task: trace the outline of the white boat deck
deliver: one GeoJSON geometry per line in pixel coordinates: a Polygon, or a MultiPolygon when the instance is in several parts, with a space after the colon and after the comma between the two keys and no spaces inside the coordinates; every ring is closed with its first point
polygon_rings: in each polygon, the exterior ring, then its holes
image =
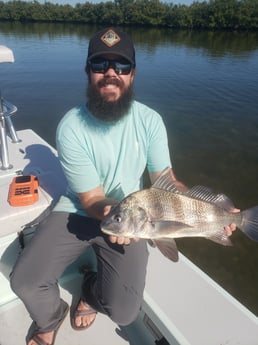
{"type": "MultiPolygon", "coordinates": [[[[106,340],[107,344],[119,345],[130,344],[119,335],[119,327],[103,315],[98,315],[95,323],[87,331],[83,332],[74,331],[71,327],[69,317],[67,317],[59,331],[56,340],[56,345],[81,345],[85,344],[98,345],[102,344],[106,340]]],[[[23,305],[20,303],[16,305],[6,309],[1,315],[0,334],[0,344],[3,345],[26,344],[26,340],[27,332],[30,326],[31,321],[23,305]]],[[[66,301],[70,302],[71,296],[67,293],[62,292],[62,294],[66,301]]]]}
{"type": "Polygon", "coordinates": [[[161,318],[155,322],[166,338],[169,339],[169,334],[173,334],[177,336],[178,344],[191,345],[258,345],[258,318],[248,310],[191,262],[181,254],[178,263],[174,264],[168,261],[157,252],[151,249],[148,274],[147,278],[145,300],[146,304],[145,309],[150,318],[153,311],[161,318]],[[153,309],[148,312],[148,305],[153,309]],[[164,323],[159,326],[159,322],[164,323]]]}
{"type": "MultiPolygon", "coordinates": [[[[55,345],[79,345],[83,344],[96,345],[110,344],[115,345],[125,344],[138,345],[258,345],[258,318],[250,312],[181,254],[178,263],[172,263],[161,255],[156,249],[150,248],[150,253],[143,307],[138,319],[131,325],[127,327],[119,327],[103,315],[98,315],[94,325],[85,332],[76,332],[70,327],[69,316],[65,321],[58,333],[55,345]]],[[[32,221],[48,204],[55,200],[64,187],[54,150],[47,145],[43,140],[30,130],[18,132],[22,142],[17,144],[9,144],[10,161],[14,166],[13,171],[0,171],[0,192],[2,205],[0,209],[0,333],[0,345],[24,344],[31,321],[24,307],[9,288],[9,274],[19,251],[17,236],[17,218],[26,217],[25,223],[32,221]],[[39,178],[42,188],[40,200],[34,211],[26,206],[26,212],[6,205],[6,197],[10,181],[17,170],[23,170],[27,173],[35,173],[39,178]],[[57,170],[59,179],[55,175],[57,170]],[[15,216],[17,210],[19,215],[15,216]]],[[[78,264],[74,264],[69,268],[60,281],[62,297],[71,304],[78,294],[80,276],[78,272],[78,267],[86,258],[82,257],[78,264]]]]}
{"type": "Polygon", "coordinates": [[[64,177],[54,149],[50,146],[31,130],[24,130],[18,132],[20,142],[16,143],[12,143],[10,139],[8,140],[9,158],[12,168],[7,170],[0,169],[0,186],[2,203],[0,213],[0,225],[1,223],[0,237],[17,232],[22,224],[26,224],[33,220],[37,217],[50,205],[52,201],[55,202],[64,191],[66,186],[64,177]],[[10,206],[7,200],[9,188],[12,178],[20,173],[36,175],[38,177],[41,188],[39,190],[39,201],[31,207],[27,206],[17,207],[10,206]]]}

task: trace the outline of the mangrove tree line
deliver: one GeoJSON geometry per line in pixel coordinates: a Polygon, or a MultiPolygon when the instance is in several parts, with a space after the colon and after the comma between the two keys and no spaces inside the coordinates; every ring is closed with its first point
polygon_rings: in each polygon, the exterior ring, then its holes
{"type": "Polygon", "coordinates": [[[157,0],[118,0],[95,3],[90,2],[78,3],[74,6],[67,4],[64,5],[47,2],[41,3],[37,1],[29,2],[16,0],[6,2],[0,1],[0,21],[43,22],[66,22],[109,25],[127,25],[155,26],[185,29],[208,29],[237,30],[258,30],[258,0],[212,0],[199,2],[195,1],[190,5],[176,5],[171,2],[164,2],[157,0]]]}

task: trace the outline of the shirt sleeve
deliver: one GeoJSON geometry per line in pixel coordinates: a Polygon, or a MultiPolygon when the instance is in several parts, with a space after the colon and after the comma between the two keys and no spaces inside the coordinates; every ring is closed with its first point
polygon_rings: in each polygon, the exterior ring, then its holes
{"type": "Polygon", "coordinates": [[[172,167],[169,150],[168,143],[167,132],[163,121],[159,114],[156,113],[156,116],[154,116],[150,124],[149,133],[149,143],[147,155],[147,168],[149,172],[161,171],[168,167],[172,167]]]}
{"type": "Polygon", "coordinates": [[[92,158],[89,153],[87,146],[82,144],[84,142],[85,144],[85,137],[83,141],[82,139],[80,129],[78,128],[70,127],[65,121],[57,128],[56,142],[58,154],[65,176],[66,176],[69,187],[73,192],[78,193],[86,192],[90,190],[95,188],[100,185],[100,181],[99,176],[93,163],[92,158]]]}

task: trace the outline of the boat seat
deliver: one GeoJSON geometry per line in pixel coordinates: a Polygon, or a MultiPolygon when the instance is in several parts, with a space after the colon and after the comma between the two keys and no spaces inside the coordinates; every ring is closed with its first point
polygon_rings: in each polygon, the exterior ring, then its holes
{"type": "Polygon", "coordinates": [[[11,49],[3,45],[0,45],[0,63],[4,63],[9,62],[13,63],[14,61],[14,57],[13,53],[11,49]]]}

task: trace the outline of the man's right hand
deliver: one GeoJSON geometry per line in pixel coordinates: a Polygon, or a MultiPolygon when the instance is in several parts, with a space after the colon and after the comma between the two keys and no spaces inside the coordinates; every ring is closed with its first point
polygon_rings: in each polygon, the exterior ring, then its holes
{"type": "Polygon", "coordinates": [[[128,245],[130,244],[132,240],[136,242],[140,241],[138,240],[140,239],[136,237],[134,238],[130,238],[121,236],[117,236],[111,235],[110,234],[109,239],[111,243],[116,243],[122,245],[128,245]]]}
{"type": "Polygon", "coordinates": [[[110,235],[109,238],[110,242],[115,244],[116,243],[120,245],[129,245],[131,241],[131,239],[127,237],[118,236],[110,235]]]}

